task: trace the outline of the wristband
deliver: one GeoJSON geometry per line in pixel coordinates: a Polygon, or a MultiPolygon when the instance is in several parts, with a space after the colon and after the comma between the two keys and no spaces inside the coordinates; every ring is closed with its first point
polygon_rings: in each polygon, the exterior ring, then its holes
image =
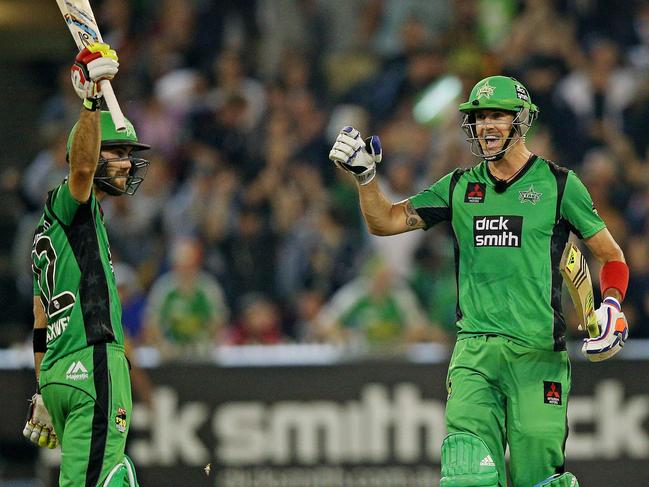
{"type": "Polygon", "coordinates": [[[621,261],[607,261],[602,267],[600,273],[600,288],[602,296],[606,290],[613,288],[619,291],[621,298],[621,302],[624,298],[627,290],[629,278],[629,269],[626,263],[621,261]]]}
{"type": "Polygon", "coordinates": [[[45,353],[47,350],[47,328],[34,328],[33,333],[33,349],[34,353],[45,353]]]}
{"type": "Polygon", "coordinates": [[[374,178],[376,173],[376,169],[377,168],[373,167],[361,174],[357,174],[353,173],[352,174],[360,185],[365,185],[372,181],[374,178]]]}
{"type": "Polygon", "coordinates": [[[83,107],[90,111],[96,111],[100,109],[101,102],[101,98],[92,98],[94,99],[85,98],[83,102],[83,107]]]}

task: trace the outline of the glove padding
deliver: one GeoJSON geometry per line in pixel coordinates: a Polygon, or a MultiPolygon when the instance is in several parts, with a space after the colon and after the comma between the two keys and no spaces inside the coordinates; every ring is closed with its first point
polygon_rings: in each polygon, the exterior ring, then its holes
{"type": "Polygon", "coordinates": [[[71,66],[71,78],[73,86],[76,92],[81,99],[99,99],[102,95],[99,85],[99,81],[113,79],[118,70],[119,65],[117,56],[115,51],[111,49],[107,44],[99,43],[95,43],[88,46],[79,52],[75,59],[75,63],[71,66]]]}
{"type": "Polygon", "coordinates": [[[350,126],[347,126],[342,129],[335,142],[329,154],[329,159],[333,161],[337,166],[353,175],[357,180],[359,184],[364,185],[370,182],[374,177],[376,173],[376,164],[382,161],[382,152],[380,140],[378,136],[374,135],[367,138],[363,141],[359,131],[350,126]]]}
{"type": "Polygon", "coordinates": [[[43,402],[41,394],[35,393],[31,399],[29,405],[27,419],[23,432],[23,436],[39,447],[46,447],[50,449],[55,449],[58,445],[58,438],[54,430],[51,418],[43,402]]]}
{"type": "Polygon", "coordinates": [[[585,339],[582,348],[582,352],[589,361],[596,362],[605,360],[615,355],[623,348],[628,336],[628,323],[621,309],[620,303],[614,297],[607,297],[603,301],[600,307],[595,312],[601,333],[598,337],[585,339]]]}

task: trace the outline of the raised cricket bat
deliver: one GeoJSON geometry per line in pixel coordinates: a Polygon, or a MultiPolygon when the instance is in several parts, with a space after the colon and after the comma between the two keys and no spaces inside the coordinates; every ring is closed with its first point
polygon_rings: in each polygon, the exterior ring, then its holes
{"type": "MultiPolygon", "coordinates": [[[[103,42],[101,35],[90,4],[88,0],[56,0],[59,8],[77,46],[80,51],[85,47],[96,42],[103,42]]],[[[101,80],[100,87],[115,126],[118,131],[123,131],[126,127],[124,116],[119,105],[109,80],[101,80]]]]}
{"type": "Polygon", "coordinates": [[[595,337],[599,336],[599,328],[594,310],[594,298],[591,278],[585,257],[579,249],[572,242],[568,242],[564,250],[560,263],[560,270],[571,297],[574,305],[581,319],[579,330],[586,328],[590,337],[595,337]]]}

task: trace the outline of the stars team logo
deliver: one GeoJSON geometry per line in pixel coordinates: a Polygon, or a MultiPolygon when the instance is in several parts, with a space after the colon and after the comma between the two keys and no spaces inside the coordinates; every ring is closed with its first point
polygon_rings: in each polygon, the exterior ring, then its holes
{"type": "Polygon", "coordinates": [[[493,95],[495,91],[495,87],[491,86],[487,80],[478,90],[476,94],[476,98],[479,99],[483,97],[489,98],[493,95]]]}
{"type": "Polygon", "coordinates": [[[528,201],[534,205],[541,199],[542,193],[538,192],[535,192],[532,184],[527,191],[519,191],[519,199],[521,203],[528,201]]]}

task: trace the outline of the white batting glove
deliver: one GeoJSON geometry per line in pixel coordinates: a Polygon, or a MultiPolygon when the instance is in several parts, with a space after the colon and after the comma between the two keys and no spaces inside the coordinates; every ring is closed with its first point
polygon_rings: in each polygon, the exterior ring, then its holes
{"type": "Polygon", "coordinates": [[[589,361],[596,362],[605,360],[615,355],[623,348],[628,336],[628,323],[624,314],[621,310],[621,306],[617,299],[610,297],[606,297],[603,301],[600,307],[595,312],[601,333],[598,337],[585,339],[582,348],[582,352],[589,361]]]}
{"type": "Polygon", "coordinates": [[[113,79],[118,70],[119,65],[116,52],[110,48],[107,44],[96,43],[88,46],[79,52],[75,59],[75,63],[71,66],[71,78],[73,86],[76,92],[81,99],[96,99],[102,96],[101,90],[98,83],[102,80],[109,80],[113,79]]]}
{"type": "Polygon", "coordinates": [[[364,185],[370,182],[374,177],[376,173],[376,164],[382,161],[382,150],[379,137],[375,135],[369,137],[363,141],[359,131],[350,126],[347,126],[342,129],[335,142],[329,154],[329,159],[333,161],[337,166],[353,175],[357,180],[359,184],[364,185]]]}
{"type": "Polygon", "coordinates": [[[58,438],[54,430],[52,421],[48,412],[43,402],[41,394],[36,393],[30,401],[27,420],[23,432],[23,436],[39,447],[46,447],[50,449],[55,449],[58,445],[58,438]]]}

